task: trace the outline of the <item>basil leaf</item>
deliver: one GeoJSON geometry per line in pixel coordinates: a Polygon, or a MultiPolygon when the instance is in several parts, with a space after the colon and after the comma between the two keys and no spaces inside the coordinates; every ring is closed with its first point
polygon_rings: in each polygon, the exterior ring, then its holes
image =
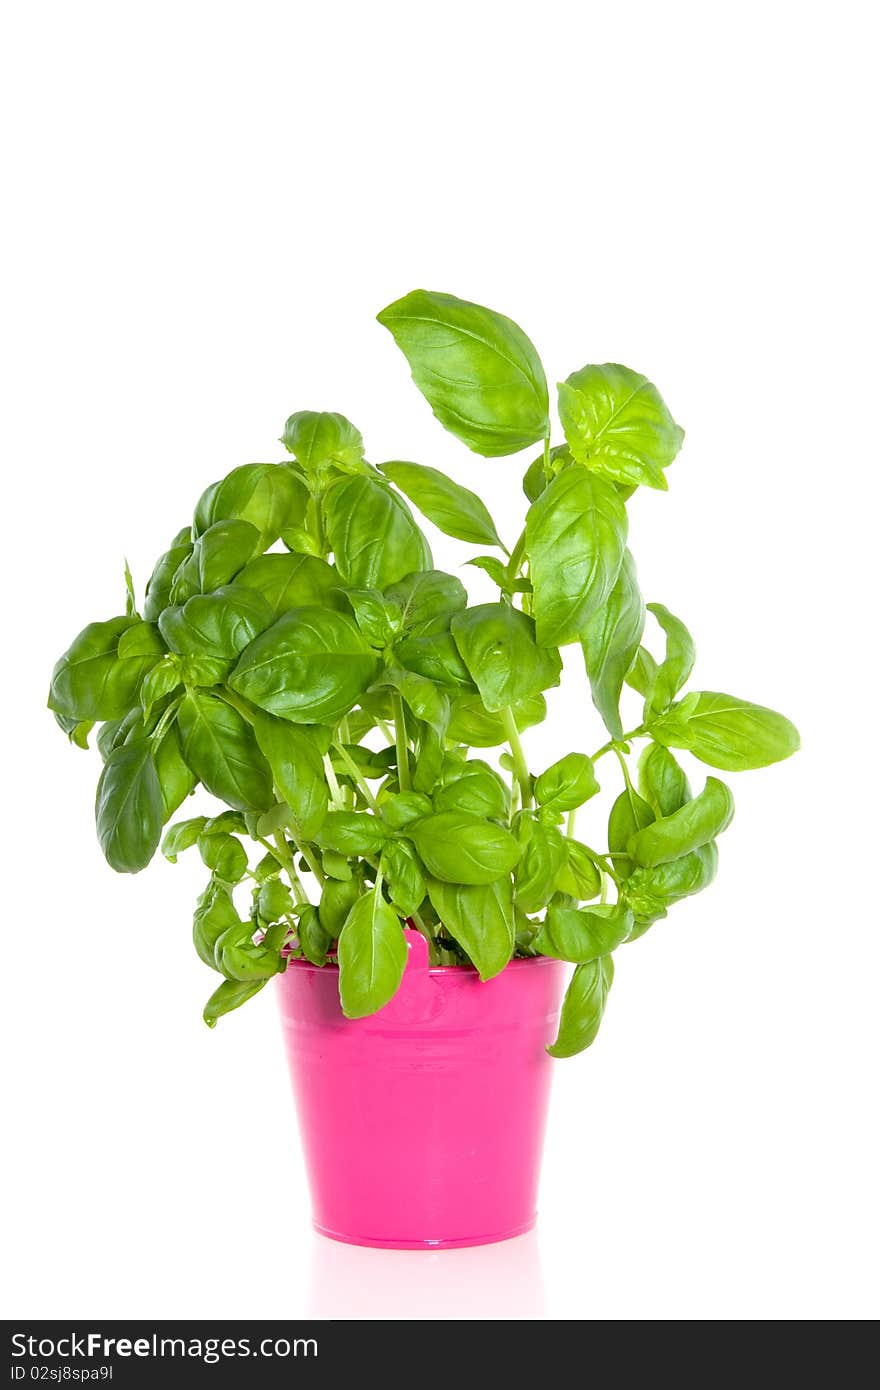
{"type": "Polygon", "coordinates": [[[211,968],[216,968],[215,956],[218,940],[231,928],[244,926],[234,905],[230,889],[213,878],[197,901],[193,919],[193,944],[201,960],[211,968]]]}
{"type": "Polygon", "coordinates": [[[394,655],[401,667],[451,690],[474,690],[474,684],[451,635],[447,633],[439,633],[433,636],[407,638],[395,645],[394,655]]]}
{"type": "Polygon", "coordinates": [[[693,640],[684,624],[660,604],[651,603],[647,605],[648,610],[654,615],[666,635],[666,656],[657,669],[646,704],[645,716],[646,720],[668,708],[678,692],[690,676],[696,656],[693,640]]]}
{"type": "Polygon", "coordinates": [[[786,717],[770,709],[719,692],[694,692],[664,715],[651,723],[650,731],[656,741],[666,746],[686,749],[701,761],[719,769],[730,771],[750,770],[770,765],[791,755],[801,746],[797,729],[786,717]]]}
{"type": "Polygon", "coordinates": [[[245,875],[248,865],[248,856],[240,840],[228,833],[203,834],[199,838],[198,845],[200,854],[205,865],[212,870],[218,879],[230,884],[238,883],[245,875]]]}
{"type": "MultiPolygon", "coordinates": [[[[277,541],[283,529],[301,522],[308,499],[308,490],[291,468],[283,464],[253,463],[236,468],[204,494],[196,510],[195,530],[198,536],[219,522],[241,521],[252,525],[257,533],[253,554],[266,549],[277,541]]],[[[222,579],[202,587],[213,588],[227,581],[222,579]]]]}
{"type": "MultiPolygon", "coordinates": [[[[718,850],[713,841],[680,858],[649,868],[637,868],[621,886],[621,898],[633,911],[637,919],[663,913],[666,908],[681,900],[702,890],[712,882],[717,872],[718,850]]],[[[634,931],[629,939],[634,940],[642,932],[634,931]]]]}
{"type": "Polygon", "coordinates": [[[599,871],[588,850],[581,843],[569,838],[565,838],[566,860],[559,872],[554,886],[556,892],[562,893],[581,901],[587,901],[599,895],[601,888],[601,877],[599,871]]]}
{"type": "Polygon", "coordinates": [[[625,683],[644,697],[647,703],[650,699],[657,678],[658,664],[647,650],[640,646],[632,666],[625,676],[625,683]]]}
{"type": "Polygon", "coordinates": [[[408,948],[398,916],[375,887],[359,898],[350,911],[341,930],[338,944],[339,990],[343,1013],[350,1020],[374,1013],[388,1003],[399,987],[408,958],[408,948]]]}
{"type": "Polygon", "coordinates": [[[431,467],[403,461],[395,461],[380,465],[380,471],[393,482],[426,517],[445,534],[466,542],[503,546],[489,512],[479,496],[455,482],[442,472],[431,467]]]}
{"type": "Polygon", "coordinates": [[[231,688],[261,708],[296,723],[335,723],[356,703],[374,677],[379,662],[354,623],[346,614],[307,607],[286,612],[245,650],[228,681],[231,688]]]}
{"type": "Polygon", "coordinates": [[[633,912],[624,905],[598,905],[589,909],[574,909],[551,904],[535,940],[536,949],[542,954],[577,964],[589,963],[609,954],[628,938],[634,925],[633,912]]]}
{"type": "Polygon", "coordinates": [[[610,483],[585,470],[572,468],[558,475],[528,510],[526,528],[526,549],[529,556],[538,642],[555,647],[578,639],[589,620],[604,605],[618,578],[626,545],[627,521],[625,507],[610,483]]]}
{"type": "Polygon", "coordinates": [[[619,878],[625,878],[632,870],[634,865],[626,853],[630,840],[639,830],[652,824],[655,818],[651,806],[636,793],[628,784],[612,805],[608,825],[608,843],[615,872],[619,878]]]}
{"type": "Polygon", "coordinates": [[[204,1007],[203,1014],[204,1022],[210,1027],[214,1027],[218,1018],[242,1005],[260,991],[266,983],[266,978],[244,983],[225,980],[211,996],[204,1007]]]}
{"type": "Polygon", "coordinates": [[[249,922],[228,928],[218,940],[215,949],[215,967],[230,980],[243,983],[270,978],[282,969],[282,959],[277,949],[269,947],[265,942],[255,943],[253,939],[253,923],[249,922]]]}
{"type": "Polygon", "coordinates": [[[169,828],[162,840],[161,847],[162,853],[171,863],[175,863],[180,853],[196,844],[207,823],[206,817],[198,816],[175,824],[169,828]]]}
{"type": "Polygon", "coordinates": [[[146,587],[144,610],[144,618],[149,621],[156,621],[162,611],[170,602],[170,594],[174,576],[180,566],[192,553],[193,545],[190,528],[186,527],[179,533],[168,550],[157,561],[146,587]]]}
{"type": "Polygon", "coordinates": [[[260,591],[276,618],[294,608],[311,606],[344,609],[345,605],[340,591],[341,580],[336,570],[324,560],[310,555],[273,553],[259,556],[248,563],[236,576],[236,586],[260,591]]]}
{"type": "Polygon", "coordinates": [[[166,729],[158,746],[153,748],[153,757],[162,795],[162,823],[166,823],[195,788],[196,778],[184,760],[177,730],[172,724],[166,729]]]}
{"type": "Polygon", "coordinates": [[[222,520],[212,525],[197,539],[192,553],[179,573],[186,576],[179,583],[177,575],[172,586],[171,597],[173,603],[185,602],[191,595],[190,588],[194,584],[199,593],[208,593],[230,582],[245,565],[260,551],[260,532],[246,520],[222,520]]]}
{"type": "Polygon", "coordinates": [[[467,607],[467,592],[460,580],[442,571],[427,569],[409,574],[386,590],[385,598],[397,605],[401,612],[400,630],[402,634],[415,639],[446,632],[454,615],[467,607]]]}
{"type": "Polygon", "coordinates": [[[651,867],[680,858],[712,840],[729,825],[734,813],[733,795],[724,783],[713,777],[709,777],[702,792],[671,815],[655,821],[632,836],[627,845],[628,854],[641,867],[651,867]]]}
{"type": "Polygon", "coordinates": [[[512,454],[544,437],[549,432],[548,395],[545,373],[533,344],[515,322],[489,309],[446,294],[417,290],[383,309],[377,320],[389,330],[410,364],[413,379],[442,425],[477,453],[489,457],[512,454]]]}
{"type": "Polygon", "coordinates": [[[316,838],[319,845],[326,847],[347,856],[353,855],[360,856],[375,854],[381,850],[389,836],[389,829],[382,820],[366,812],[330,811],[326,815],[316,838]]]}
{"type": "Polygon", "coordinates": [[[379,681],[380,687],[387,685],[399,691],[407,705],[416,717],[434,728],[441,737],[445,734],[449,720],[450,707],[448,695],[431,680],[403,668],[387,667],[379,681]]]}
{"type": "Polygon", "coordinates": [[[321,966],[325,961],[332,939],[322,925],[318,910],[309,904],[302,912],[297,923],[297,935],[305,958],[315,965],[321,966]]]}
{"type": "Polygon", "coordinates": [[[392,830],[400,830],[411,822],[431,813],[432,807],[430,799],[422,793],[415,791],[389,794],[381,801],[379,809],[382,818],[392,830]]]}
{"type": "Polygon", "coordinates": [[[391,644],[399,631],[401,622],[401,613],[397,605],[385,599],[379,591],[374,589],[345,589],[344,595],[350,606],[359,629],[369,644],[382,651],[391,644]]]}
{"type": "Polygon", "coordinates": [[[188,765],[209,791],[237,810],[266,811],[274,802],[270,770],[257,745],[252,729],[238,712],[218,697],[202,691],[189,690],[181,703],[177,717],[183,756],[188,765]]]}
{"type": "Polygon", "coordinates": [[[651,807],[656,817],[669,817],[691,800],[691,790],[686,776],[671,752],[660,744],[650,743],[641,754],[638,771],[640,792],[651,807]]]}
{"type": "Polygon", "coordinates": [[[431,564],[430,550],[405,501],[381,480],[374,476],[353,476],[335,483],[325,497],[326,530],[337,568],[345,584],[356,587],[386,589],[414,571],[429,568],[431,564]]]}
{"type": "Polygon", "coordinates": [[[489,821],[459,811],[446,811],[426,817],[408,826],[407,831],[428,871],[434,877],[448,882],[471,885],[488,884],[510,873],[519,858],[520,847],[510,832],[489,821]]]}
{"type": "Polygon", "coordinates": [[[364,455],[363,440],[360,432],[345,416],[332,412],[299,411],[290,416],[285,425],[281,441],[289,452],[293,454],[306,473],[314,477],[323,465],[332,464],[344,469],[356,468],[362,463],[364,455]]]}
{"type": "MultiPolygon", "coordinates": [[[[464,693],[453,696],[451,701],[450,718],[447,735],[450,740],[465,743],[472,747],[495,747],[507,742],[507,735],[503,721],[499,716],[487,711],[479,695],[464,693]]],[[[517,728],[520,732],[542,721],[546,715],[546,703],[542,694],[538,694],[514,705],[513,712],[517,728]]]]}
{"type": "Polygon", "coordinates": [[[553,764],[537,778],[534,790],[536,802],[540,805],[557,812],[565,812],[578,808],[599,791],[593,764],[589,756],[579,753],[570,753],[553,764]]]}
{"type": "Polygon", "coordinates": [[[106,761],[98,783],[95,814],[98,838],[105,857],[112,868],[121,873],[137,873],[149,863],[158,847],[162,832],[163,810],[161,791],[148,738],[114,748],[106,761]]]}
{"type": "Polygon", "coordinates": [[[451,631],[459,652],[479,690],[485,708],[491,713],[496,713],[560,683],[561,661],[557,651],[538,646],[534,638],[534,621],[505,602],[475,606],[453,617],[451,631]]]}
{"type": "Polygon", "coordinates": [[[257,743],[270,768],[275,785],[289,808],[303,837],[307,840],[313,839],[323,823],[327,813],[328,792],[321,754],[310,733],[274,716],[261,711],[255,714],[253,726],[257,743]]]}
{"type": "Polygon", "coordinates": [[[385,843],[382,850],[381,867],[391,900],[402,917],[407,918],[421,906],[426,894],[425,879],[420,865],[413,849],[405,840],[393,840],[385,843]]]}
{"type": "Polygon", "coordinates": [[[294,907],[293,900],[290,890],[277,878],[271,878],[261,884],[257,896],[257,910],[259,917],[268,923],[273,923],[281,920],[291,915],[294,907]]]}
{"type": "Polygon", "coordinates": [[[553,1057],[568,1057],[585,1050],[595,1040],[603,1015],[614,972],[613,959],[609,954],[598,959],[577,966],[564,997],[556,1041],[547,1050],[553,1057]]]}
{"type": "Polygon", "coordinates": [[[612,738],[619,738],[624,734],[619,711],[620,698],[625,678],[632,666],[638,652],[645,621],[645,608],[638,585],[635,566],[631,553],[626,549],[618,577],[605,603],[582,627],[580,637],[594,704],[612,738]]]}
{"type": "Polygon", "coordinates": [[[428,894],[442,925],[461,947],[477,969],[480,979],[485,981],[500,973],[513,956],[515,938],[512,887],[510,877],[503,877],[489,884],[471,885],[445,882],[436,878],[428,878],[428,894]]]}
{"type": "Polygon", "coordinates": [[[170,649],[180,655],[226,660],[233,660],[262,632],[271,626],[274,620],[272,609],[259,591],[236,585],[224,586],[209,594],[192,596],[184,605],[166,608],[159,618],[159,628],[170,649]]]}
{"type": "Polygon", "coordinates": [[[478,817],[495,820],[505,820],[510,810],[510,792],[503,780],[490,766],[476,759],[464,764],[459,773],[449,780],[444,776],[444,783],[434,795],[434,807],[436,811],[462,811],[478,817]]]}
{"type": "Polygon", "coordinates": [[[570,375],[559,387],[559,414],[570,450],[578,462],[620,483],[641,484],[666,490],[667,483],[662,470],[672,462],[681,446],[685,433],[675,422],[656,388],[641,374],[619,365],[608,363],[586,367],[570,375]]]}
{"type": "Polygon", "coordinates": [[[362,885],[359,878],[353,877],[347,880],[338,880],[334,878],[328,878],[323,885],[321,898],[318,910],[320,923],[331,941],[337,937],[350,910],[360,896],[362,885]]]}
{"type": "Polygon", "coordinates": [[[525,913],[537,912],[544,907],[555,890],[555,882],[567,859],[565,842],[559,831],[554,827],[536,824],[525,846],[515,872],[515,894],[517,906],[525,913]]]}
{"type": "Polygon", "coordinates": [[[157,653],[120,658],[116,652],[122,634],[139,621],[132,617],[117,617],[107,621],[90,624],[80,632],[53,669],[48,700],[49,709],[74,721],[95,720],[107,721],[121,718],[135,704],[142,679],[158,660],[157,653]]]}

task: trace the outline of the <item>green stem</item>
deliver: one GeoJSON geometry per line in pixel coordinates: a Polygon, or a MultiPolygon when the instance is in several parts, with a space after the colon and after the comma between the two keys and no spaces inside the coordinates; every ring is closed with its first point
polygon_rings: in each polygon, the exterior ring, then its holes
{"type": "Polygon", "coordinates": [[[507,567],[508,579],[513,580],[519,577],[525,552],[526,538],[526,531],[524,529],[515,544],[507,567]]]}
{"type": "Polygon", "coordinates": [[[376,725],[386,738],[389,745],[395,742],[394,734],[388,724],[383,719],[376,717],[376,725]]]}
{"type": "Polygon", "coordinates": [[[395,741],[397,756],[398,783],[400,791],[408,791],[411,785],[404,710],[402,699],[399,692],[395,691],[391,693],[395,733],[395,741]]]}
{"type": "Polygon", "coordinates": [[[323,763],[326,777],[331,793],[331,801],[334,809],[341,809],[344,805],[344,799],[341,788],[332,765],[329,755],[325,754],[323,757],[323,763]]]}
{"type": "Polygon", "coordinates": [[[436,942],[420,913],[415,911],[410,914],[410,918],[420,933],[426,939],[429,950],[429,965],[436,965],[440,963],[438,947],[436,942]]]}
{"type": "Polygon", "coordinates": [[[545,478],[548,482],[551,478],[552,472],[550,458],[550,438],[549,434],[544,438],[543,445],[543,466],[545,478]]]}
{"type": "Polygon", "coordinates": [[[374,812],[378,810],[377,802],[363,777],[361,775],[346,748],[340,742],[334,742],[334,748],[344,764],[351,778],[360,791],[369,806],[374,812]]]}
{"type": "Polygon", "coordinates": [[[150,737],[153,744],[158,747],[171,722],[176,715],[183,697],[179,697],[170,704],[163,713],[158,722],[150,737]]]}
{"type": "Polygon", "coordinates": [[[617,750],[619,745],[627,743],[636,738],[644,736],[648,733],[647,725],[643,724],[636,728],[623,734],[620,739],[611,739],[590,756],[593,763],[608,753],[617,750]]]}
{"type": "Polygon", "coordinates": [[[509,745],[514,765],[514,774],[520,789],[523,810],[528,810],[532,805],[532,796],[531,779],[512,709],[509,706],[502,711],[502,720],[509,745]]]}
{"type": "Polygon", "coordinates": [[[308,895],[296,869],[295,864],[286,843],[280,833],[276,833],[271,842],[259,836],[255,837],[279,863],[286,871],[290,880],[294,896],[298,904],[309,904],[308,895]]]}
{"type": "Polygon", "coordinates": [[[574,839],[577,812],[576,809],[570,811],[568,814],[566,826],[566,838],[570,839],[574,839]]]}

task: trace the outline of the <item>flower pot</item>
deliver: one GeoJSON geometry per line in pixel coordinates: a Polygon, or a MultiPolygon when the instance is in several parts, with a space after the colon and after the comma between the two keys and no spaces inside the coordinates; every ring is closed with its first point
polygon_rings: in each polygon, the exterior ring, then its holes
{"type": "Polygon", "coordinates": [[[426,941],[415,931],[406,931],[410,957],[398,994],[377,1014],[352,1022],[340,1012],[337,968],[293,960],[277,982],[286,1044],[311,1192],[315,1228],[324,1235],[353,1244],[397,1248],[434,1248],[484,1244],[519,1235],[534,1226],[540,1162],[553,1063],[544,1049],[554,1038],[565,966],[548,958],[513,960],[500,975],[482,984],[474,970],[462,967],[429,968],[426,941]]]}

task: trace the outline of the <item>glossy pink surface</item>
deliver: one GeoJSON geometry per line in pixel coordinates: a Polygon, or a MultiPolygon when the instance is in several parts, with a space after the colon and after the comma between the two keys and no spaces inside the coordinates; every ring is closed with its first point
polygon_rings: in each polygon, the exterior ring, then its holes
{"type": "Polygon", "coordinates": [[[323,1234],[349,1243],[400,1248],[474,1245],[505,1239],[529,1230],[535,1222],[538,1179],[553,1063],[544,1048],[554,1038],[565,966],[548,958],[514,961],[497,977],[483,984],[474,971],[462,968],[428,968],[426,942],[417,932],[406,931],[411,956],[399,992],[378,1014],[357,1021],[345,1020],[339,1006],[337,969],[294,960],[277,982],[286,1045],[310,1183],[315,1227],[323,1234]]]}

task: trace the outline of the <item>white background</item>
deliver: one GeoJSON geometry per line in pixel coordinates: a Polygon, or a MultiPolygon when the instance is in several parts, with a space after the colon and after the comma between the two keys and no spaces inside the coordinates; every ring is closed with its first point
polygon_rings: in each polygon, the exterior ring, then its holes
{"type": "MultiPolygon", "coordinates": [[[[6,890],[1,982],[6,1074],[7,1316],[295,1316],[631,1319],[845,1319],[876,1315],[877,767],[870,762],[876,720],[877,306],[873,67],[868,4],[443,4],[28,3],[8,8],[2,47],[4,159],[3,743],[6,890]],[[479,460],[439,428],[374,313],[416,285],[479,300],[516,317],[542,350],[551,382],[589,361],[620,360],[650,374],[689,433],[666,495],[643,491],[631,505],[632,542],[644,591],[686,618],[699,643],[698,683],[775,705],[797,719],[805,748],[792,762],[734,779],[739,813],[723,841],[719,881],[620,957],[601,1038],[584,1057],[558,1064],[538,1235],[489,1249],[428,1255],[350,1250],[314,1238],[271,992],[208,1032],[199,1011],[214,982],[190,947],[190,910],[204,873],[199,863],[155,864],[138,879],[113,876],[100,857],[90,814],[98,755],[69,748],[44,707],[50,664],[84,623],[120,611],[124,554],[141,584],[205,484],[241,462],[278,458],[282,421],[296,408],[341,409],[363,429],[371,459],[417,458],[481,489],[509,537],[519,530],[521,460],[479,460]]],[[[603,739],[574,662],[568,693],[554,695],[548,725],[526,738],[532,764],[603,739]]],[[[438,536],[435,559],[454,570],[472,551],[438,536]]]]}

